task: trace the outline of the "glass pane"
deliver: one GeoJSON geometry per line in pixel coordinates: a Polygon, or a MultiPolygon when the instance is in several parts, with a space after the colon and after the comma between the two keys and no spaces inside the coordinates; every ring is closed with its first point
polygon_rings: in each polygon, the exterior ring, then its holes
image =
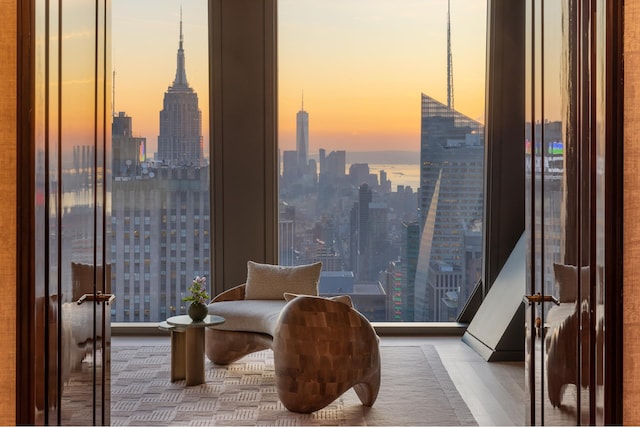
{"type": "MultiPolygon", "coordinates": [[[[579,228],[587,226],[580,214],[589,212],[589,199],[577,194],[585,189],[578,184],[577,176],[588,176],[588,171],[580,171],[584,144],[578,143],[578,111],[575,82],[578,68],[577,11],[575,0],[555,1],[543,0],[543,64],[542,144],[543,204],[541,220],[542,232],[541,274],[543,278],[542,294],[556,297],[560,304],[544,303],[543,318],[545,329],[543,354],[546,358],[544,392],[544,423],[558,425],[576,425],[579,408],[588,410],[588,397],[584,407],[586,393],[578,388],[580,383],[581,363],[578,342],[588,339],[587,335],[578,336],[582,319],[579,310],[584,299],[584,290],[588,289],[588,268],[581,268],[580,256],[583,252],[579,247],[589,248],[588,233],[579,228]]],[[[582,365],[587,370],[587,363],[582,365]]]]}
{"type": "MultiPolygon", "coordinates": [[[[535,0],[526,0],[525,7],[525,137],[525,232],[527,240],[526,263],[526,291],[529,295],[533,295],[537,292],[536,285],[533,280],[535,278],[532,264],[535,260],[533,248],[535,243],[533,230],[535,225],[534,221],[535,215],[531,214],[535,201],[533,197],[534,192],[533,167],[535,160],[534,139],[534,127],[535,119],[533,102],[534,98],[534,73],[532,69],[534,62],[534,27],[535,0]]],[[[525,421],[525,425],[536,425],[535,414],[537,410],[536,403],[536,372],[537,362],[535,349],[538,344],[538,331],[535,326],[537,314],[535,305],[529,305],[525,312],[525,371],[527,376],[525,382],[526,392],[526,412],[529,416],[525,421]]]]}
{"type": "Polygon", "coordinates": [[[111,320],[117,322],[157,322],[177,314],[186,314],[186,303],[181,300],[195,276],[211,276],[209,165],[209,135],[208,118],[208,41],[207,1],[203,0],[181,4],[168,0],[112,0],[113,79],[112,164],[110,234],[111,288],[117,296],[117,302],[111,306],[111,320]]]}
{"type": "MultiPolygon", "coordinates": [[[[533,195],[533,202],[534,206],[532,211],[533,221],[532,231],[534,244],[532,248],[532,267],[534,274],[533,286],[536,293],[542,292],[543,288],[542,260],[543,256],[542,239],[542,200],[543,200],[541,167],[542,161],[542,127],[540,123],[543,116],[542,103],[543,73],[542,62],[543,48],[542,25],[543,21],[542,15],[544,0],[534,0],[534,47],[533,51],[534,61],[534,108],[534,112],[532,156],[534,160],[532,165],[533,195]]],[[[538,414],[536,424],[544,423],[544,412],[541,408],[545,399],[544,393],[547,389],[541,386],[546,368],[545,361],[542,321],[540,305],[536,303],[535,310],[535,316],[536,342],[534,348],[535,379],[536,383],[534,398],[534,406],[538,414]]]]}
{"type": "Polygon", "coordinates": [[[106,88],[109,84],[106,77],[108,50],[105,39],[106,23],[104,19],[96,27],[97,7],[101,7],[103,18],[107,3],[65,3],[40,1],[35,4],[36,28],[36,90],[34,115],[35,119],[36,215],[35,251],[36,277],[36,369],[36,424],[74,424],[109,423],[109,412],[100,410],[102,403],[108,404],[107,375],[103,375],[102,367],[108,366],[108,355],[104,355],[104,330],[108,330],[108,322],[101,328],[103,318],[92,303],[79,304],[85,294],[92,298],[96,290],[103,290],[101,272],[105,263],[103,230],[105,206],[105,111],[107,103],[106,88]]]}
{"type": "Polygon", "coordinates": [[[605,399],[604,395],[605,371],[605,313],[605,282],[604,277],[606,233],[605,214],[606,193],[605,188],[605,164],[607,160],[606,151],[606,84],[608,80],[605,64],[607,51],[606,47],[605,20],[606,2],[602,0],[596,0],[596,41],[595,45],[596,66],[594,71],[596,92],[595,96],[596,138],[595,144],[596,154],[595,174],[596,178],[596,202],[597,210],[595,216],[597,222],[595,227],[596,249],[596,266],[595,279],[596,283],[595,304],[595,362],[595,381],[591,390],[595,390],[595,409],[596,424],[605,425],[605,399]]]}
{"type": "MultiPolygon", "coordinates": [[[[111,122],[110,112],[111,102],[111,53],[109,41],[111,30],[108,13],[110,6],[109,2],[105,0],[96,2],[97,27],[96,32],[97,47],[96,86],[96,176],[95,185],[96,201],[95,205],[96,223],[96,252],[95,263],[96,291],[106,294],[111,294],[110,279],[110,268],[107,250],[110,240],[107,226],[110,222],[108,184],[110,180],[108,162],[111,156],[110,147],[111,139],[109,130],[111,122]]],[[[98,304],[94,307],[96,326],[96,342],[101,344],[96,346],[95,361],[95,415],[97,424],[109,425],[110,419],[110,345],[111,339],[110,316],[110,306],[103,304],[98,304]]]]}
{"type": "Polygon", "coordinates": [[[62,318],[61,341],[62,378],[61,423],[70,425],[85,424],[93,419],[93,348],[96,338],[93,319],[94,313],[92,304],[77,305],[76,301],[84,294],[92,294],[94,290],[94,269],[96,250],[95,228],[96,190],[95,186],[96,172],[95,119],[96,110],[95,101],[95,3],[79,4],[68,4],[60,10],[63,36],[61,42],[60,129],[61,181],[62,203],[59,262],[62,318]]]}
{"type": "MultiPolygon", "coordinates": [[[[52,153],[57,145],[56,140],[51,141],[51,133],[47,128],[47,104],[56,105],[54,94],[50,93],[47,100],[47,86],[57,81],[56,66],[47,66],[47,42],[50,50],[49,55],[56,58],[53,43],[49,43],[49,34],[57,32],[57,28],[49,28],[47,33],[45,8],[43,2],[38,2],[35,9],[35,99],[34,118],[36,159],[35,164],[36,173],[35,178],[36,193],[35,198],[35,248],[55,247],[58,233],[53,230],[57,221],[55,205],[51,203],[56,197],[50,194],[55,192],[55,182],[56,168],[51,166],[58,164],[54,153],[47,158],[47,153],[52,153]],[[48,151],[48,144],[55,148],[48,151]],[[46,170],[52,170],[52,174],[48,175],[46,170]]],[[[38,424],[56,423],[58,406],[58,393],[57,386],[58,372],[56,360],[45,356],[45,349],[55,355],[56,349],[58,324],[57,313],[46,310],[56,306],[57,295],[56,264],[57,253],[51,251],[35,250],[35,297],[36,301],[35,322],[35,376],[36,380],[34,421],[38,424]],[[46,276],[52,277],[47,283],[46,276]]],[[[49,13],[55,16],[55,10],[49,13]]]]}
{"type": "Polygon", "coordinates": [[[332,2],[320,0],[280,0],[278,6],[280,198],[280,265],[294,265],[323,261],[319,292],[323,295],[349,294],[361,312],[374,321],[455,321],[480,276],[482,247],[485,44],[486,2],[482,0],[444,2],[406,1],[407,8],[396,2],[363,0],[332,2]]]}
{"type": "Polygon", "coordinates": [[[57,358],[62,392],[58,422],[69,425],[108,422],[109,413],[101,411],[102,403],[110,403],[105,395],[103,369],[108,358],[105,341],[109,325],[104,325],[101,311],[93,302],[93,295],[98,291],[104,291],[102,273],[105,262],[104,249],[105,166],[105,139],[104,128],[106,97],[106,46],[105,41],[104,2],[89,3],[65,3],[53,18],[61,25],[62,37],[52,36],[52,42],[59,43],[60,69],[60,83],[52,81],[51,92],[58,92],[52,100],[59,100],[59,104],[50,104],[50,111],[61,110],[51,115],[55,122],[50,122],[50,155],[59,153],[58,168],[51,163],[52,176],[56,199],[52,201],[60,216],[60,226],[52,236],[51,247],[58,251],[58,270],[50,276],[60,278],[57,290],[57,307],[61,324],[59,332],[60,352],[57,358]],[[55,235],[61,236],[55,245],[55,235]],[[53,132],[59,132],[60,138],[55,137],[53,132]]]}

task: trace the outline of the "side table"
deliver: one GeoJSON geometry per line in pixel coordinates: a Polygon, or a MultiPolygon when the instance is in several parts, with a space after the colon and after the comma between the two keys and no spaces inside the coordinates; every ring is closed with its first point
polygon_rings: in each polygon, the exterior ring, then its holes
{"type": "Polygon", "coordinates": [[[209,315],[202,321],[194,321],[187,315],[181,315],[168,318],[165,322],[161,322],[159,326],[162,329],[167,329],[171,331],[171,383],[179,380],[186,379],[186,385],[189,386],[201,384],[205,382],[205,372],[204,351],[205,345],[204,332],[204,328],[210,326],[220,324],[224,322],[224,318],[213,315],[209,315]]]}

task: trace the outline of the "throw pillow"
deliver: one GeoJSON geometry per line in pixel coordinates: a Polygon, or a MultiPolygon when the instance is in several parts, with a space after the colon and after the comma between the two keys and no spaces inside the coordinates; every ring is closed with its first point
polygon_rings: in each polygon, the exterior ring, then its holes
{"type": "MultiPolygon", "coordinates": [[[[577,285],[578,280],[577,273],[577,266],[553,263],[555,280],[558,286],[558,299],[560,303],[575,302],[578,294],[577,285]]],[[[581,267],[581,287],[582,299],[586,299],[589,291],[589,267],[581,267]]]]}
{"type": "Polygon", "coordinates": [[[247,265],[247,278],[245,292],[245,299],[254,299],[283,300],[283,292],[287,292],[318,296],[318,286],[322,264],[321,262],[312,264],[289,267],[265,264],[261,264],[249,261],[247,265]]]}
{"type": "MultiPolygon", "coordinates": [[[[350,307],[353,307],[352,299],[347,295],[338,295],[340,296],[328,297],[324,298],[327,299],[338,302],[342,303],[350,307]]],[[[301,294],[297,294],[285,292],[283,295],[285,300],[288,302],[300,295],[301,294]]],[[[322,298],[324,297],[320,297],[318,298],[322,298]]]]}

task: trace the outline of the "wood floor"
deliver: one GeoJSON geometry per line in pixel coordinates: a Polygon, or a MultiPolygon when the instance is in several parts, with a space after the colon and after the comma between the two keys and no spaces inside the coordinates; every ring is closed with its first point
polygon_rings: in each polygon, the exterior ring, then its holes
{"type": "MultiPolygon", "coordinates": [[[[450,377],[479,425],[508,426],[524,425],[525,419],[525,385],[524,362],[498,362],[488,363],[457,337],[388,337],[382,336],[380,345],[385,346],[407,346],[429,344],[434,345],[450,377]]],[[[164,337],[134,337],[118,336],[112,338],[112,345],[127,345],[138,344],[142,341],[151,345],[162,344],[169,345],[169,339],[164,337]]]]}
{"type": "Polygon", "coordinates": [[[459,337],[426,337],[422,338],[382,337],[380,345],[404,345],[431,344],[435,346],[448,373],[479,425],[505,426],[520,426],[525,424],[525,383],[524,362],[487,362],[473,350],[461,341],[459,337]]]}

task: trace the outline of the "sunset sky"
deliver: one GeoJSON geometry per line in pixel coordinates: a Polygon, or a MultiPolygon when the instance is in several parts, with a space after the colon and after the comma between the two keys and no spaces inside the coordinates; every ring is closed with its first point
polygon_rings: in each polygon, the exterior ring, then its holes
{"type": "MultiPolygon", "coordinates": [[[[446,0],[278,0],[279,112],[280,149],[286,150],[295,148],[295,114],[300,108],[304,91],[304,109],[309,112],[310,152],[315,155],[320,147],[329,150],[344,149],[352,151],[395,150],[419,151],[420,97],[421,91],[446,104],[446,0]]],[[[158,119],[164,93],[174,80],[179,34],[179,18],[182,5],[185,58],[188,82],[198,94],[203,115],[205,146],[208,138],[207,0],[113,0],[113,62],[116,73],[115,109],[133,117],[134,133],[146,137],[151,153],[157,148],[158,119]]],[[[455,108],[472,118],[482,120],[484,112],[486,0],[451,0],[451,22],[455,99],[455,108]]]]}

